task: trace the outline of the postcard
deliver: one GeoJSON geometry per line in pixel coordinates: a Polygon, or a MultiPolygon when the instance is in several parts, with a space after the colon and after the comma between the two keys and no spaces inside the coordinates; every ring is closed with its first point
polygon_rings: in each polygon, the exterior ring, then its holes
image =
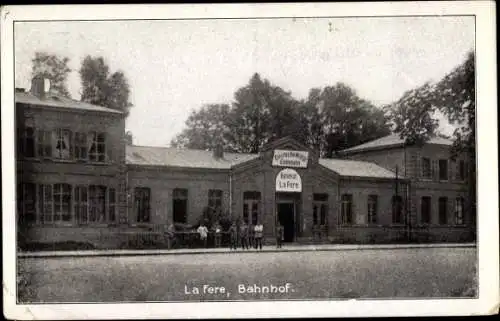
{"type": "Polygon", "coordinates": [[[261,4],[2,6],[2,170],[4,315],[11,319],[242,318],[477,315],[499,313],[498,200],[495,4],[487,1],[453,2],[320,3],[261,4]]]}

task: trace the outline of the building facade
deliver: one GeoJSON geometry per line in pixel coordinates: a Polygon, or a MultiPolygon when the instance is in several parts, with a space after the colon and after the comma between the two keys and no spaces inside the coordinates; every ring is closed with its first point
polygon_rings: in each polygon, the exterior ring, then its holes
{"type": "Polygon", "coordinates": [[[467,164],[460,161],[453,163],[449,160],[449,142],[411,149],[394,144],[377,143],[376,149],[364,146],[344,151],[345,159],[322,159],[312,150],[288,137],[268,143],[259,154],[224,153],[220,147],[210,151],[128,145],[125,138],[125,119],[122,113],[107,108],[87,104],[44,92],[34,78],[31,93],[16,89],[16,119],[18,152],[16,156],[18,241],[28,243],[85,242],[97,247],[120,247],[131,234],[152,231],[171,223],[195,226],[207,208],[213,208],[232,220],[244,220],[249,224],[263,223],[266,240],[272,243],[278,221],[284,226],[285,242],[308,242],[321,236],[321,242],[364,243],[423,241],[471,241],[475,227],[474,215],[466,212],[467,182],[463,179],[467,164]]]}

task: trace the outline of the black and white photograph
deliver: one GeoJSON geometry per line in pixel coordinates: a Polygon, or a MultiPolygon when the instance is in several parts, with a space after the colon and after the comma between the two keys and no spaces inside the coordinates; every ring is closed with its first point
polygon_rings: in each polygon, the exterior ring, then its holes
{"type": "Polygon", "coordinates": [[[496,114],[495,5],[491,1],[446,3],[377,3],[369,13],[365,3],[205,5],[12,6],[2,8],[2,81],[2,181],[4,262],[10,262],[4,273],[4,314],[17,319],[223,317],[453,315],[498,313],[498,178],[496,114]]]}

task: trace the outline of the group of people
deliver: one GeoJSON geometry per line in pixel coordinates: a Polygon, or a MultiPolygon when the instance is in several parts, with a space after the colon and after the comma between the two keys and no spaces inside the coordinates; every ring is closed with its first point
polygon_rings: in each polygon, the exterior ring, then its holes
{"type": "Polygon", "coordinates": [[[230,239],[230,249],[236,250],[239,242],[242,249],[248,249],[253,248],[262,250],[263,226],[261,222],[259,222],[255,225],[247,225],[244,220],[238,227],[234,221],[229,229],[230,239]]]}
{"type": "MultiPolygon", "coordinates": [[[[238,225],[234,220],[228,231],[230,250],[236,250],[240,245],[242,249],[249,249],[253,248],[262,250],[263,232],[264,228],[262,223],[259,221],[254,225],[252,224],[248,225],[244,220],[238,225]]],[[[209,230],[203,221],[201,222],[196,231],[199,235],[199,239],[203,247],[208,247],[208,240],[209,230]]],[[[218,221],[211,228],[214,238],[214,247],[221,247],[223,230],[218,221]]],[[[282,225],[278,223],[276,227],[276,244],[277,248],[281,248],[284,240],[284,229],[282,225]]],[[[175,229],[173,224],[170,224],[167,229],[166,233],[168,237],[168,247],[171,248],[175,242],[175,229]]]]}

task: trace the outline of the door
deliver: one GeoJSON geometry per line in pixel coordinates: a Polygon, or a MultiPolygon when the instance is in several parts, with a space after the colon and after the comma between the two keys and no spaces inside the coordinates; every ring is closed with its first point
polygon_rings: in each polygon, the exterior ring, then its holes
{"type": "Polygon", "coordinates": [[[295,234],[295,224],[294,220],[295,212],[295,204],[292,202],[288,202],[284,203],[277,203],[278,209],[278,221],[284,228],[284,242],[293,242],[295,234]]]}

